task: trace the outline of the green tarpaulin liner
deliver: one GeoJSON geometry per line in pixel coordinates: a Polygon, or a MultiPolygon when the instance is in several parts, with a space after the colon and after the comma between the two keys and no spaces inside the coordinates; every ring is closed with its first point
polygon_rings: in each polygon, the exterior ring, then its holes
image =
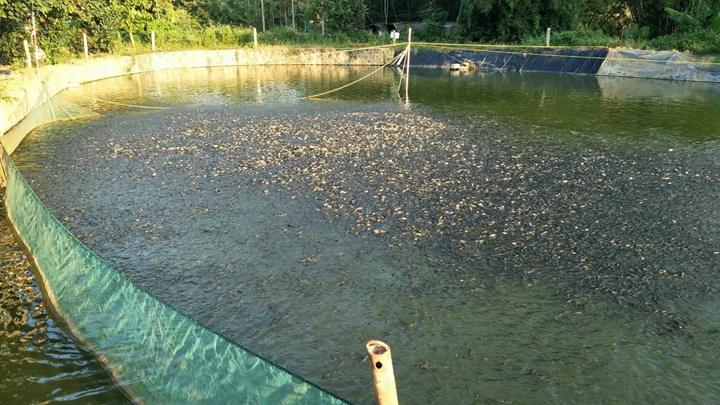
{"type": "Polygon", "coordinates": [[[7,181],[5,202],[8,217],[34,260],[46,298],[76,338],[96,354],[134,401],[145,403],[158,404],[210,403],[295,404],[340,404],[344,401],[212,332],[140,289],[81,243],[56,219],[33,192],[3,148],[1,158],[7,181]]]}

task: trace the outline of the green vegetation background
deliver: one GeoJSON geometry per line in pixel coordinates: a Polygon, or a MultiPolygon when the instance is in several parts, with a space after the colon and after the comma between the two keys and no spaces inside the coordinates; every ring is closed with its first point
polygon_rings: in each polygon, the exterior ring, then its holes
{"type": "Polygon", "coordinates": [[[324,45],[377,44],[390,42],[387,36],[372,35],[368,29],[371,23],[381,27],[387,22],[413,22],[418,40],[449,42],[515,43],[530,45],[544,44],[546,27],[553,28],[553,45],[594,46],[628,46],[640,48],[686,50],[701,54],[720,54],[720,0],[362,0],[0,0],[0,64],[22,64],[24,53],[22,41],[29,38],[30,11],[34,11],[37,19],[40,47],[47,53],[47,62],[56,63],[82,53],[82,32],[87,33],[91,53],[122,53],[143,52],[149,48],[150,32],[155,31],[160,50],[249,46],[252,42],[252,26],[257,26],[262,44],[311,44],[324,45]]]}

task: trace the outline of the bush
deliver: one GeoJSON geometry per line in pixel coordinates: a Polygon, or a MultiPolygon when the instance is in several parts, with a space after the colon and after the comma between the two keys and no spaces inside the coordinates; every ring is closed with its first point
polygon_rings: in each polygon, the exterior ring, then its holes
{"type": "Polygon", "coordinates": [[[213,47],[217,46],[218,42],[218,38],[216,30],[214,27],[206,27],[202,32],[202,45],[205,47],[213,47]]]}
{"type": "Polygon", "coordinates": [[[328,33],[324,36],[317,32],[308,33],[297,31],[288,27],[278,27],[259,34],[259,41],[261,44],[280,45],[316,45],[337,46],[341,45],[350,46],[361,44],[386,44],[387,37],[375,36],[368,32],[364,31],[334,32],[328,33]]]}
{"type": "Polygon", "coordinates": [[[259,33],[259,41],[264,44],[294,44],[311,41],[312,36],[311,34],[300,32],[294,29],[287,27],[277,27],[279,28],[274,28],[263,33],[259,33]]]}
{"type": "Polygon", "coordinates": [[[631,40],[646,41],[650,38],[651,31],[649,27],[645,26],[639,28],[634,25],[623,31],[623,38],[631,40]]]}
{"type": "Polygon", "coordinates": [[[204,32],[198,22],[183,10],[170,12],[167,16],[154,20],[147,24],[146,30],[139,35],[144,42],[150,42],[151,31],[155,31],[156,37],[156,43],[158,48],[196,46],[201,45],[204,32]]]}
{"type": "MultiPolygon", "coordinates": [[[[233,43],[237,45],[242,46],[252,45],[253,41],[253,33],[252,29],[248,28],[236,27],[230,27],[232,32],[232,39],[233,43]]],[[[222,40],[223,43],[231,43],[222,40]]],[[[228,25],[223,27],[229,27],[228,25]]]]}
{"type": "Polygon", "coordinates": [[[697,30],[699,31],[690,32],[676,33],[669,35],[657,37],[649,41],[648,44],[651,48],[658,49],[689,51],[699,54],[720,54],[720,33],[710,29],[697,30]]]}
{"type": "MultiPolygon", "coordinates": [[[[551,46],[618,46],[621,42],[620,40],[607,35],[600,31],[590,30],[571,30],[552,33],[551,40],[551,46]]],[[[545,45],[546,41],[545,35],[526,38],[522,41],[523,44],[536,46],[545,45]]]]}
{"type": "Polygon", "coordinates": [[[438,40],[444,37],[445,33],[445,24],[449,14],[433,0],[420,7],[419,13],[422,20],[422,25],[417,34],[419,40],[431,41],[438,40]]]}

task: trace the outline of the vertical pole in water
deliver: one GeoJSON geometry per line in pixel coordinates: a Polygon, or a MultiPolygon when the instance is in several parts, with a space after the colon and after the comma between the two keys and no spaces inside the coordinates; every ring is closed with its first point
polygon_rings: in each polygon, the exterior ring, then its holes
{"type": "Polygon", "coordinates": [[[254,26],[253,28],[253,44],[254,48],[257,48],[258,44],[257,34],[257,30],[254,26]]]}
{"type": "Polygon", "coordinates": [[[38,53],[37,38],[37,34],[35,20],[35,16],[34,11],[31,12],[32,30],[32,35],[31,39],[33,44],[33,49],[35,57],[35,61],[36,73],[39,77],[39,70],[38,53]]]}
{"type": "Polygon", "coordinates": [[[151,31],[151,48],[152,52],[155,52],[156,50],[155,33],[154,31],[151,31]]]}
{"type": "Polygon", "coordinates": [[[86,33],[84,32],[82,33],[83,39],[83,45],[85,57],[86,60],[90,59],[89,58],[88,46],[86,33]]]}
{"type": "Polygon", "coordinates": [[[551,33],[551,29],[552,28],[548,27],[546,33],[546,47],[550,47],[551,33]]]}
{"type": "Polygon", "coordinates": [[[398,405],[397,393],[394,374],[390,347],[386,344],[377,340],[371,340],[366,343],[366,349],[369,355],[372,371],[373,381],[375,389],[376,399],[378,405],[398,405]]]}
{"type": "Polygon", "coordinates": [[[408,28],[408,42],[407,46],[406,65],[405,89],[406,91],[406,104],[409,104],[409,90],[410,68],[411,47],[412,33],[412,28],[408,28]]]}
{"type": "Polygon", "coordinates": [[[27,68],[32,68],[32,59],[31,54],[29,48],[29,44],[27,40],[25,39],[24,38],[23,43],[26,56],[26,62],[27,68]]]}

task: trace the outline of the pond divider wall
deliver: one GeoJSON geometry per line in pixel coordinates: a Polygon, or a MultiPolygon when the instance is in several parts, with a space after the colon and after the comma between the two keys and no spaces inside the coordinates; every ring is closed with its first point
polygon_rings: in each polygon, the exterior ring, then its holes
{"type": "Polygon", "coordinates": [[[390,49],[370,49],[350,52],[333,50],[267,47],[256,49],[169,52],[93,59],[87,62],[43,67],[39,79],[33,74],[9,79],[11,101],[0,104],[0,185],[5,185],[5,208],[10,222],[33,262],[48,306],[59,315],[61,323],[88,349],[94,352],[119,384],[134,401],[142,403],[172,403],[343,404],[343,400],[238,345],[214,333],[137,287],[78,240],[53,216],[28,185],[9,155],[33,128],[54,121],[47,105],[48,99],[68,87],[105,78],[167,69],[249,65],[344,65],[363,66],[382,65],[394,56],[390,49]]]}
{"type": "Polygon", "coordinates": [[[711,82],[720,83],[720,60],[712,57],[699,57],[686,52],[666,51],[648,51],[628,49],[610,49],[607,59],[597,74],[604,76],[627,77],[688,81],[711,82]]]}
{"type": "Polygon", "coordinates": [[[421,49],[414,52],[410,62],[412,66],[418,68],[449,68],[451,64],[459,64],[468,63],[481,70],[542,72],[579,74],[603,76],[642,78],[685,81],[720,82],[720,64],[714,57],[699,57],[686,52],[666,51],[650,51],[627,49],[590,48],[586,49],[552,48],[534,48],[526,50],[489,47],[481,50],[457,49],[440,51],[427,49],[421,49]]]}
{"type": "Polygon", "coordinates": [[[522,71],[585,74],[597,74],[608,53],[607,49],[598,48],[582,50],[566,49],[536,49],[529,53],[514,51],[505,51],[501,49],[475,50],[456,50],[441,52],[429,50],[420,50],[414,53],[411,58],[411,66],[416,67],[448,67],[452,64],[470,63],[481,70],[522,71]]]}

